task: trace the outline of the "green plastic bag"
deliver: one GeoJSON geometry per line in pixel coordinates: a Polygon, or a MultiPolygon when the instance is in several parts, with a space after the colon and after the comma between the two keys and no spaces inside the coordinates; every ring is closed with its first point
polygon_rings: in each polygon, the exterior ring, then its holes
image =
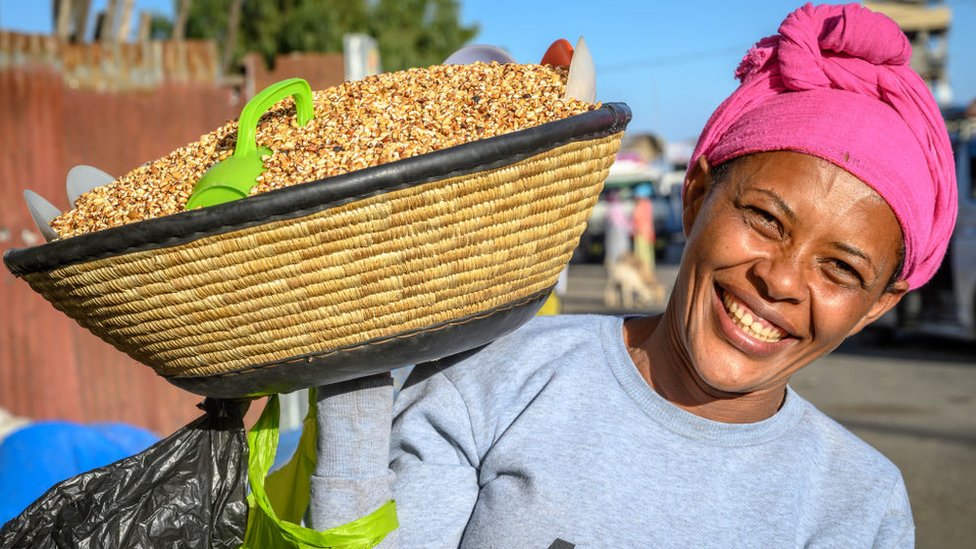
{"type": "Polygon", "coordinates": [[[299,525],[310,499],[310,478],[316,464],[315,441],[317,431],[314,390],[310,390],[310,403],[299,444],[292,459],[283,467],[268,477],[268,472],[274,460],[279,438],[278,422],[279,414],[279,403],[276,395],[269,397],[267,404],[258,421],[247,435],[250,452],[248,470],[251,493],[248,497],[249,508],[247,529],[242,549],[366,549],[374,547],[382,541],[388,533],[398,527],[394,501],[390,500],[371,514],[341,526],[325,531],[316,531],[299,525]]]}

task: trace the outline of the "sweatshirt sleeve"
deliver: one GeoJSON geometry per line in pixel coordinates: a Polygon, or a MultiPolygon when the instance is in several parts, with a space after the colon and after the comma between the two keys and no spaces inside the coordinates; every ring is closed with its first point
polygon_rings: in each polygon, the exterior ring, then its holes
{"type": "Polygon", "coordinates": [[[311,481],[310,526],[318,530],[333,528],[369,514],[390,499],[395,498],[399,527],[378,546],[383,549],[397,547],[455,547],[459,545],[479,492],[477,470],[478,454],[466,405],[456,387],[440,370],[443,366],[431,364],[416,367],[407,385],[398,395],[394,410],[392,382],[389,375],[374,376],[318,388],[317,416],[319,429],[317,443],[318,460],[311,481]]]}
{"type": "Polygon", "coordinates": [[[913,548],[915,544],[915,529],[907,493],[903,478],[899,475],[893,487],[889,500],[886,513],[883,517],[874,545],[875,549],[894,549],[913,548]]]}
{"type": "Polygon", "coordinates": [[[407,384],[397,397],[393,427],[390,466],[396,475],[394,489],[400,523],[399,539],[402,547],[455,547],[459,545],[479,494],[478,469],[480,459],[467,406],[453,382],[440,370],[444,367],[435,363],[416,367],[407,384]]]}
{"type": "MultiPolygon", "coordinates": [[[[392,378],[388,373],[317,388],[317,415],[318,427],[316,468],[311,479],[311,494],[308,517],[310,527],[322,531],[342,525],[367,515],[393,498],[392,489],[393,475],[388,469],[393,396],[392,378]]],[[[394,530],[379,546],[385,549],[398,546],[398,531],[394,530]]]]}

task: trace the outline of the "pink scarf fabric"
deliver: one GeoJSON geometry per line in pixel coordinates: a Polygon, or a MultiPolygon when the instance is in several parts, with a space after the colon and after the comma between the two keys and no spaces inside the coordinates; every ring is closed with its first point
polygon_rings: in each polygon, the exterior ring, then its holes
{"type": "Polygon", "coordinates": [[[704,128],[692,157],[691,167],[703,154],[713,166],[742,155],[763,151],[794,150],[823,158],[853,174],[877,191],[892,208],[901,225],[905,246],[905,260],[902,275],[914,290],[932,278],[945,253],[958,211],[957,191],[951,146],[941,113],[924,81],[909,66],[912,47],[893,20],[855,4],[840,6],[815,6],[808,4],[791,13],[781,24],[778,35],[763,39],[748,52],[735,73],[742,85],[717,108],[704,128]]]}

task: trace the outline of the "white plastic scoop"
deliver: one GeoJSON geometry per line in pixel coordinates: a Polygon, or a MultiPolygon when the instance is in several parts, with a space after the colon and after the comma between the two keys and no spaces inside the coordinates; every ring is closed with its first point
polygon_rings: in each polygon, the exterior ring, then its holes
{"type": "Polygon", "coordinates": [[[60,210],[48,201],[38,194],[30,190],[24,190],[24,197],[30,214],[36,226],[46,241],[50,241],[58,237],[57,233],[50,227],[50,221],[61,214],[60,210]]]}
{"type": "MultiPolygon", "coordinates": [[[[85,165],[78,165],[69,170],[66,180],[66,188],[67,196],[71,205],[83,194],[94,188],[108,184],[115,181],[114,177],[99,169],[85,165]]],[[[57,232],[50,227],[50,222],[62,213],[57,207],[37,193],[30,190],[24,190],[24,197],[30,214],[37,228],[47,242],[58,238],[57,232]]]]}
{"type": "Polygon", "coordinates": [[[500,48],[495,46],[475,44],[475,45],[464,46],[449,56],[442,64],[444,65],[457,64],[461,65],[466,64],[471,64],[477,62],[489,62],[494,61],[501,64],[510,63],[516,63],[515,59],[506,51],[500,48]]]}
{"type": "Polygon", "coordinates": [[[107,173],[94,167],[85,165],[78,165],[69,170],[66,181],[66,191],[70,205],[74,205],[78,197],[92,189],[97,187],[106,185],[115,181],[114,177],[107,173]]]}
{"type": "MultiPolygon", "coordinates": [[[[572,98],[591,103],[596,101],[595,65],[584,38],[581,36],[572,52],[568,52],[569,48],[568,44],[562,40],[556,41],[564,43],[564,47],[571,56],[565,97],[572,98]]],[[[480,62],[516,63],[515,59],[506,51],[495,46],[477,44],[462,47],[447,58],[442,64],[468,64],[480,62]]]]}
{"type": "Polygon", "coordinates": [[[595,102],[596,95],[595,66],[591,55],[583,37],[581,35],[574,49],[571,60],[567,82],[565,97],[572,98],[591,103],[595,102]]]}

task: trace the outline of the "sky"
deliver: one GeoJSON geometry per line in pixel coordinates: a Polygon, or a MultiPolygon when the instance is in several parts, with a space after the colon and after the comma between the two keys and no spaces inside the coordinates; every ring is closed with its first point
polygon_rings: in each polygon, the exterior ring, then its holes
{"type": "MultiPolygon", "coordinates": [[[[461,19],[464,24],[477,23],[480,30],[473,42],[505,47],[518,62],[538,63],[549,44],[560,37],[575,43],[579,36],[584,36],[597,66],[598,99],[605,102],[626,102],[634,114],[629,130],[656,133],[671,141],[695,139],[714,108],[736,87],[733,72],[743,54],[760,38],[774,33],[784,17],[801,4],[801,0],[707,1],[623,0],[586,1],[580,0],[461,0],[461,19]]],[[[955,103],[963,104],[976,98],[976,0],[946,0],[954,15],[949,37],[949,80],[955,103]]],[[[0,29],[27,32],[51,32],[50,1],[35,0],[0,0],[0,29]]],[[[146,10],[172,14],[173,0],[135,0],[135,12],[146,10]]],[[[92,14],[103,8],[106,0],[93,0],[92,14]]]]}

